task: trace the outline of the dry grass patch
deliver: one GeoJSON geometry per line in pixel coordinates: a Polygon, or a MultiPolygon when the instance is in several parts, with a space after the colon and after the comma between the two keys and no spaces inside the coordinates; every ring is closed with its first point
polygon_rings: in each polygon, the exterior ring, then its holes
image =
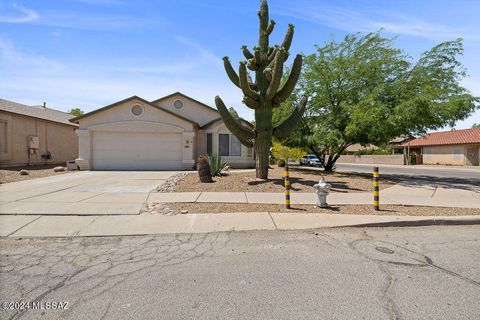
{"type": "MultiPolygon", "coordinates": [[[[266,181],[256,181],[254,171],[238,171],[240,172],[231,171],[228,175],[220,177],[214,177],[214,183],[200,183],[197,172],[189,173],[182,180],[178,182],[175,188],[175,192],[279,192],[283,192],[283,168],[275,167],[269,171],[269,179],[266,181]]],[[[372,175],[359,173],[346,173],[336,172],[330,173],[318,170],[300,168],[292,167],[290,171],[291,188],[293,192],[315,192],[313,185],[317,183],[322,176],[332,187],[332,192],[341,192],[345,193],[354,192],[364,192],[372,190],[372,175]]],[[[386,177],[381,178],[380,188],[385,189],[392,186],[396,183],[392,178],[386,177]]]]}
{"type": "Polygon", "coordinates": [[[53,168],[60,165],[39,165],[25,166],[5,167],[0,169],[0,183],[7,183],[38,178],[56,175],[64,174],[70,171],[57,172],[53,172],[53,168]],[[29,171],[29,175],[20,175],[20,170],[25,169],[29,171]]]}
{"type": "Polygon", "coordinates": [[[451,208],[437,207],[431,207],[391,205],[387,205],[381,206],[381,211],[374,211],[373,206],[365,205],[335,205],[328,208],[319,208],[312,205],[293,205],[292,209],[286,209],[284,205],[266,204],[243,204],[221,203],[169,203],[168,207],[172,209],[175,213],[180,213],[181,210],[188,210],[188,213],[248,213],[252,212],[295,213],[351,214],[362,215],[383,215],[406,216],[447,216],[470,215],[480,215],[480,209],[451,208]]]}

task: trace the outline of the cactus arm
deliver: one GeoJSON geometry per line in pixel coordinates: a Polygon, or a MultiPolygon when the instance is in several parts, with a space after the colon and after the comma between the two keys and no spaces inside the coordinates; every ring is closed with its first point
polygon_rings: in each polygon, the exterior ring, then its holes
{"type": "Polygon", "coordinates": [[[266,31],[268,27],[269,19],[268,5],[266,0],[262,0],[260,8],[260,10],[258,13],[259,18],[260,22],[259,39],[259,46],[262,51],[262,52],[266,52],[268,50],[269,44],[269,37],[266,31]]]}
{"type": "Polygon", "coordinates": [[[259,65],[260,65],[262,61],[261,57],[261,53],[260,48],[256,47],[254,47],[254,57],[255,57],[254,59],[256,64],[259,65]]]}
{"type": "Polygon", "coordinates": [[[306,104],[308,100],[307,96],[303,96],[295,109],[291,115],[281,124],[273,129],[273,136],[279,139],[285,138],[295,127],[300,120],[304,112],[306,104]]]}
{"type": "Polygon", "coordinates": [[[233,84],[240,88],[239,77],[233,68],[227,56],[226,55],[223,59],[224,63],[224,67],[229,78],[233,84]]]}
{"type": "Polygon", "coordinates": [[[241,47],[243,48],[241,48],[244,55],[247,60],[249,60],[253,58],[254,58],[254,56],[247,47],[245,44],[244,46],[241,47]]]}
{"type": "Polygon", "coordinates": [[[246,106],[252,109],[257,109],[258,107],[258,101],[250,97],[246,96],[245,95],[242,101],[246,106]]]}
{"type": "Polygon", "coordinates": [[[247,62],[247,68],[252,71],[257,71],[259,70],[259,66],[255,63],[255,59],[252,59],[247,62]]]}
{"type": "Polygon", "coordinates": [[[221,98],[217,95],[215,98],[215,103],[225,125],[231,132],[233,134],[237,137],[242,144],[248,147],[253,147],[253,140],[255,137],[254,131],[245,127],[231,115],[221,98]]]}
{"type": "Polygon", "coordinates": [[[247,77],[248,83],[251,89],[255,91],[256,89],[257,91],[257,84],[254,82],[253,81],[250,75],[247,72],[247,77]]]}
{"type": "Polygon", "coordinates": [[[276,95],[281,82],[281,80],[283,73],[284,56],[285,50],[281,47],[277,52],[274,62],[273,70],[271,78],[272,78],[268,87],[266,94],[266,98],[267,100],[271,100],[276,95]]]}
{"type": "Polygon", "coordinates": [[[293,91],[298,80],[301,72],[302,62],[302,57],[301,55],[297,55],[292,66],[292,68],[289,76],[287,80],[279,91],[274,99],[276,103],[281,103],[285,101],[290,96],[293,91]]]}
{"type": "Polygon", "coordinates": [[[272,50],[270,54],[268,56],[268,61],[271,62],[273,61],[279,48],[278,45],[275,45],[272,50]]]}
{"type": "Polygon", "coordinates": [[[283,48],[288,52],[290,48],[292,41],[294,33],[294,25],[290,24],[288,25],[288,29],[283,42],[282,45],[283,48]]]}
{"type": "Polygon", "coordinates": [[[239,81],[240,87],[245,95],[257,100],[259,98],[259,94],[250,87],[248,80],[246,67],[246,63],[247,62],[244,61],[240,62],[239,71],[239,81]]]}
{"type": "Polygon", "coordinates": [[[264,72],[263,72],[268,81],[270,82],[272,78],[272,69],[268,67],[266,68],[265,68],[264,72]]]}
{"type": "Polygon", "coordinates": [[[274,28],[276,23],[275,22],[274,20],[270,20],[270,24],[268,26],[266,31],[267,35],[270,35],[272,32],[274,28]]]}
{"type": "Polygon", "coordinates": [[[269,47],[268,51],[267,52],[267,57],[271,57],[270,56],[274,50],[274,47],[269,47]]]}

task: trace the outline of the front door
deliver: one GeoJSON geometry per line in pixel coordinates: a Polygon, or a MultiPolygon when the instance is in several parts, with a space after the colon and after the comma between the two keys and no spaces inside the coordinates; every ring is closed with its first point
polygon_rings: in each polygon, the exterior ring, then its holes
{"type": "Polygon", "coordinates": [[[478,166],[479,164],[479,147],[475,147],[473,148],[467,148],[467,165],[474,166],[478,166]]]}

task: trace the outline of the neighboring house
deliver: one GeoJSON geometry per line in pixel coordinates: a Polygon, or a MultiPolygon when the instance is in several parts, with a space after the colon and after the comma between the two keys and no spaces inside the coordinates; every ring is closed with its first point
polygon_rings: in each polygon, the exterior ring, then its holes
{"type": "Polygon", "coordinates": [[[369,149],[377,149],[379,148],[372,144],[366,145],[364,146],[358,143],[357,143],[347,147],[344,152],[347,155],[354,155],[358,152],[362,150],[369,149]]]}
{"type": "MultiPolygon", "coordinates": [[[[390,146],[392,150],[392,154],[402,154],[403,152],[403,144],[416,138],[412,137],[399,136],[389,141],[388,144],[390,146]]],[[[378,147],[372,144],[367,145],[363,146],[363,145],[357,143],[357,144],[350,145],[345,151],[345,154],[350,155],[355,155],[359,152],[363,150],[371,150],[378,149],[378,147]]]]}
{"type": "Polygon", "coordinates": [[[390,141],[389,144],[392,148],[393,149],[393,153],[402,154],[403,154],[403,149],[404,149],[403,145],[408,142],[416,138],[409,136],[399,136],[390,141]]]}
{"type": "MultiPolygon", "coordinates": [[[[232,167],[251,167],[255,165],[253,149],[241,145],[237,138],[231,134],[224,124],[217,110],[181,93],[177,92],[151,102],[136,96],[131,97],[72,119],[71,121],[79,124],[78,134],[79,140],[79,156],[76,162],[80,169],[115,170],[171,170],[192,169],[198,156],[202,154],[218,153],[232,167]]],[[[245,126],[252,127],[249,122],[241,120],[245,126]]]]}
{"type": "Polygon", "coordinates": [[[9,166],[45,164],[58,164],[73,160],[78,156],[78,139],[75,133],[77,125],[70,122],[72,115],[42,106],[29,106],[6,100],[0,98],[0,166],[9,166]]]}
{"type": "Polygon", "coordinates": [[[471,129],[459,130],[431,133],[426,135],[402,144],[412,152],[420,155],[421,161],[425,164],[433,164],[478,166],[480,155],[480,128],[475,128],[471,129]]]}

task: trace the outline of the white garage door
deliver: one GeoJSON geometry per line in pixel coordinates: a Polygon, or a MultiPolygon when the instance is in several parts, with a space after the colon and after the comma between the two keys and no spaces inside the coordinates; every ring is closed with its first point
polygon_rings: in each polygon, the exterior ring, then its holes
{"type": "Polygon", "coordinates": [[[178,133],[151,133],[119,132],[95,132],[93,135],[93,169],[102,170],[157,170],[182,169],[182,134],[178,133]]]}

